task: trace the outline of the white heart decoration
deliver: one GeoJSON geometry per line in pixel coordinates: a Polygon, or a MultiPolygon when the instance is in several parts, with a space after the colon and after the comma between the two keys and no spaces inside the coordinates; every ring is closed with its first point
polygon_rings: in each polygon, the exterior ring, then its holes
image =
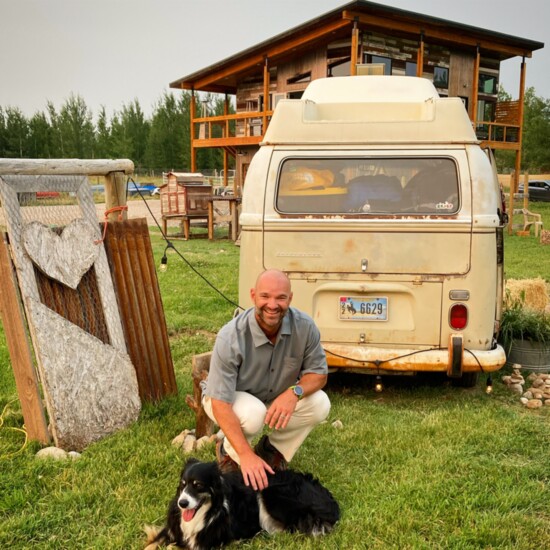
{"type": "Polygon", "coordinates": [[[42,223],[35,221],[29,223],[24,226],[22,232],[22,243],[31,260],[42,272],[72,289],[76,289],[82,277],[90,268],[98,257],[100,247],[94,242],[98,237],[98,231],[88,222],[82,219],[76,219],[71,222],[63,229],[62,234],[58,235],[42,223]]]}

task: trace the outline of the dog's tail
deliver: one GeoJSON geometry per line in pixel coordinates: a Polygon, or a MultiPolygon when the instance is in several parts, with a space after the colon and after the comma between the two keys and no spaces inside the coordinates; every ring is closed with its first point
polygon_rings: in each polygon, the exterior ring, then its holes
{"type": "Polygon", "coordinates": [[[144,530],[147,536],[147,545],[144,550],[156,550],[157,548],[165,543],[171,541],[166,527],[162,529],[156,526],[144,525],[144,530]]]}

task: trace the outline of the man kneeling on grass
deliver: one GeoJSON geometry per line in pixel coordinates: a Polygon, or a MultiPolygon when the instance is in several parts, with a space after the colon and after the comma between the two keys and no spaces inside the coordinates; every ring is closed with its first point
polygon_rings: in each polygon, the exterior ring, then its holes
{"type": "Polygon", "coordinates": [[[284,469],[313,428],[327,418],[330,410],[330,400],[322,388],[326,385],[328,369],[325,354],[321,346],[319,331],[309,316],[290,306],[292,295],[290,282],[286,274],[278,270],[267,270],[260,275],[250,292],[254,306],[239,315],[223,327],[217,337],[211,360],[208,378],[203,383],[203,407],[210,418],[219,425],[225,436],[216,446],[216,455],[222,471],[241,470],[245,483],[260,491],[268,485],[267,473],[273,473],[274,469],[284,469]],[[269,436],[263,436],[253,449],[250,442],[262,431],[265,424],[273,430],[269,436]]]}

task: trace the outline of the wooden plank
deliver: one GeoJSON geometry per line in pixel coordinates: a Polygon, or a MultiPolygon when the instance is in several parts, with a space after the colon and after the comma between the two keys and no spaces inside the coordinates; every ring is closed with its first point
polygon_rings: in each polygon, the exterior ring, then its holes
{"type": "Polygon", "coordinates": [[[105,175],[114,171],[120,171],[128,174],[132,174],[134,170],[134,165],[132,161],[127,159],[112,160],[104,159],[87,160],[73,159],[0,159],[0,175],[18,175],[83,175],[98,176],[105,175]]]}
{"type": "Polygon", "coordinates": [[[29,439],[38,441],[47,445],[51,440],[47,424],[38,381],[34,367],[23,313],[18,297],[18,288],[11,262],[5,235],[0,240],[0,279],[2,283],[0,287],[0,311],[16,385],[26,429],[29,439]]]}
{"type": "Polygon", "coordinates": [[[141,400],[155,401],[177,393],[177,389],[164,312],[156,275],[156,270],[146,219],[132,219],[127,221],[109,223],[105,242],[105,246],[112,272],[128,352],[136,370],[141,400]]]}

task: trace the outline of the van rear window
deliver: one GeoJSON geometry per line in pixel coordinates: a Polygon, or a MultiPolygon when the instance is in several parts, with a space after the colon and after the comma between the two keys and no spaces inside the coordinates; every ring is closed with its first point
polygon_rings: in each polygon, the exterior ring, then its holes
{"type": "Polygon", "coordinates": [[[443,215],[457,213],[459,205],[459,191],[457,170],[454,161],[448,158],[292,158],[285,160],[280,169],[275,207],[282,214],[322,214],[379,215],[394,214],[399,215],[430,214],[443,215]]]}

